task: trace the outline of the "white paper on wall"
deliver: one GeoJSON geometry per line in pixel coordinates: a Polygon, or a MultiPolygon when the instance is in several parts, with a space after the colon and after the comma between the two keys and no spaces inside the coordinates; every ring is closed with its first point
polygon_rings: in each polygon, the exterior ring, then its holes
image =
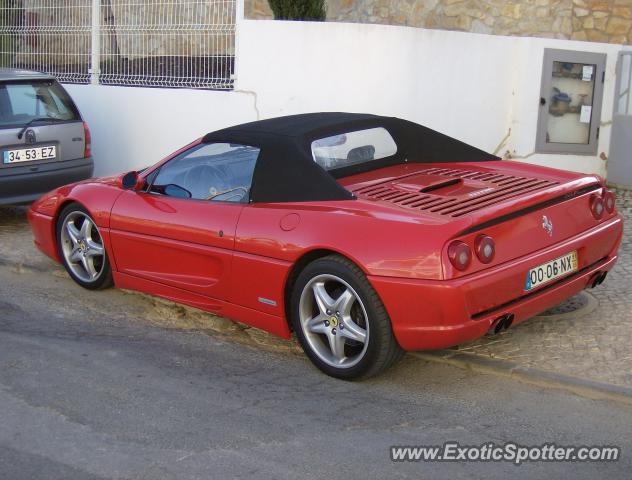
{"type": "Polygon", "coordinates": [[[585,81],[591,81],[592,79],[594,67],[591,65],[584,65],[582,71],[582,80],[585,81]]]}
{"type": "Polygon", "coordinates": [[[580,118],[580,122],[583,123],[590,123],[591,116],[592,106],[588,106],[584,105],[581,107],[580,118]]]}

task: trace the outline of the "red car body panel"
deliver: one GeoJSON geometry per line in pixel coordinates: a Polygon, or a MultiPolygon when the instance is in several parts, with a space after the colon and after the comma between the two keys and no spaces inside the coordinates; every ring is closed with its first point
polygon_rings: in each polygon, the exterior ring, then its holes
{"type": "Polygon", "coordinates": [[[475,339],[485,334],[497,319],[507,314],[514,314],[513,325],[519,323],[565,300],[591,285],[596,275],[610,270],[616,261],[616,252],[620,239],[621,218],[614,218],[608,222],[548,249],[523,257],[519,261],[509,262],[492,269],[446,281],[369,277],[371,283],[382,299],[391,317],[398,320],[393,322],[393,330],[400,345],[407,350],[435,349],[447,347],[475,339]],[[579,250],[580,265],[578,273],[543,286],[526,295],[523,289],[527,270],[574,250],[579,250]],[[594,257],[602,255],[600,259],[592,261],[594,257]]]}
{"type": "Polygon", "coordinates": [[[231,262],[235,239],[235,230],[243,205],[172,198],[126,190],[116,201],[111,211],[110,224],[110,236],[114,256],[119,272],[173,286],[218,299],[227,299],[230,280],[231,262]]]}
{"type": "MultiPolygon", "coordinates": [[[[340,179],[339,183],[357,195],[356,200],[242,204],[181,199],[123,189],[116,179],[93,180],[56,189],[33,204],[28,214],[38,248],[58,261],[54,226],[61,207],[73,201],[87,208],[98,224],[112,265],[116,286],[150,293],[246,323],[286,338],[290,335],[287,319],[287,288],[292,270],[306,256],[330,251],[348,257],[363,270],[388,310],[397,341],[406,350],[443,348],[482,336],[501,315],[514,314],[514,323],[522,321],[579,292],[615,264],[622,233],[622,217],[613,211],[596,220],[589,209],[592,196],[603,194],[603,182],[598,178],[503,160],[478,163],[414,164],[396,165],[340,179]],[[492,263],[484,264],[475,257],[467,271],[455,270],[447,256],[448,243],[457,238],[471,246],[481,232],[494,238],[497,247],[492,263]],[[525,293],[524,285],[528,270],[572,251],[578,251],[579,271],[525,293]],[[543,215],[552,220],[555,230],[551,233],[542,227],[543,215]]],[[[156,167],[142,173],[148,177],[156,167]]]]}

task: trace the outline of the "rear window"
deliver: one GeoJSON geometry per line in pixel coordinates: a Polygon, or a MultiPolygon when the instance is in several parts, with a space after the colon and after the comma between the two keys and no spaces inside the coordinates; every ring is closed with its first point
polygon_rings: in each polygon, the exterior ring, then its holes
{"type": "Polygon", "coordinates": [[[381,159],[395,155],[397,151],[397,146],[389,132],[381,127],[355,131],[327,137],[313,141],[311,147],[313,158],[320,166],[327,170],[331,170],[381,159]]]}
{"type": "Polygon", "coordinates": [[[35,118],[49,118],[61,121],[68,121],[81,120],[74,104],[66,92],[58,83],[48,80],[36,81],[9,83],[0,83],[0,126],[23,125],[35,118]]]}

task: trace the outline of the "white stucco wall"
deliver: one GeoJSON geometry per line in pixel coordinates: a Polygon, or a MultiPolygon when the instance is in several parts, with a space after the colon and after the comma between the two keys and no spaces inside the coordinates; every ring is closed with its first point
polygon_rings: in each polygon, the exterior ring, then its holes
{"type": "Polygon", "coordinates": [[[238,26],[236,88],[233,92],[79,85],[68,85],[68,89],[91,127],[97,175],[109,174],[141,167],[156,161],[187,142],[215,129],[259,118],[314,111],[346,111],[376,113],[407,118],[463,140],[487,151],[511,152],[514,157],[525,161],[579,171],[605,174],[605,163],[597,156],[534,154],[543,53],[548,48],[608,53],[599,152],[608,152],[616,57],[622,46],[546,39],[507,37],[378,25],[242,20],[238,26]]]}
{"type": "Polygon", "coordinates": [[[108,175],[140,168],[155,163],[177,149],[211,131],[227,126],[253,120],[255,116],[252,96],[217,91],[123,87],[92,85],[65,85],[89,126],[92,136],[92,148],[95,161],[95,176],[108,175]]]}
{"type": "Polygon", "coordinates": [[[302,112],[326,110],[374,113],[403,117],[458,136],[463,140],[489,150],[495,148],[506,130],[511,102],[511,82],[506,81],[511,72],[503,70],[502,66],[509,63],[514,55],[515,39],[494,36],[390,26],[361,24],[258,21],[245,21],[241,28],[237,89],[257,92],[261,118],[302,112]]]}

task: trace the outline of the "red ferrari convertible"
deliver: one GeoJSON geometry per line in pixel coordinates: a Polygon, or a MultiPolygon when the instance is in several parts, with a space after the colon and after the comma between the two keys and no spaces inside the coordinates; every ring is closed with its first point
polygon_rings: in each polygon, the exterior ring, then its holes
{"type": "Polygon", "coordinates": [[[83,287],[94,289],[112,286],[142,291],[222,315],[288,338],[293,330],[307,355],[324,373],[341,378],[367,377],[392,365],[406,350],[437,349],[469,341],[524,320],[587,288],[598,286],[615,263],[622,234],[622,218],[615,210],[615,198],[600,178],[504,160],[422,126],[400,119],[348,113],[313,113],[254,122],[210,133],[149,168],[117,177],[84,181],[57,189],[34,202],[28,214],[38,248],[64,265],[70,276],[83,287]]]}

